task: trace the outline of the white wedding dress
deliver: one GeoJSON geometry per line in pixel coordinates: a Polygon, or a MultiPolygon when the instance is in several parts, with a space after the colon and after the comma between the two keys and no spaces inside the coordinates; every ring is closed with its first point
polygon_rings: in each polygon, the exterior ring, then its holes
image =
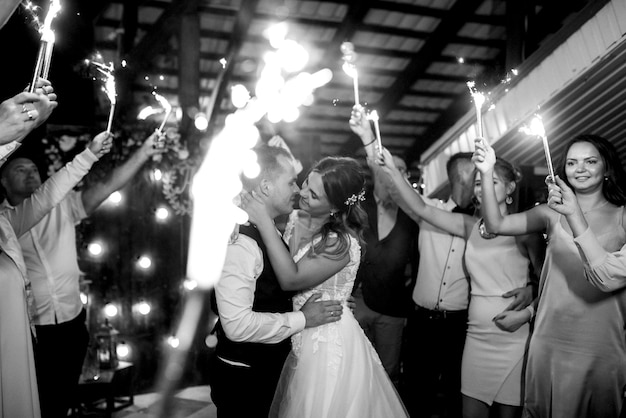
{"type": "MultiPolygon", "coordinates": [[[[345,303],[341,320],[315,328],[307,328],[292,337],[292,349],[284,365],[270,413],[270,417],[300,418],[315,417],[391,418],[409,417],[377,354],[345,302],[351,294],[360,260],[361,249],[357,239],[350,237],[350,261],[342,270],[324,282],[293,297],[294,310],[298,310],[314,292],[322,294],[321,300],[339,300],[345,303]]],[[[295,211],[291,216],[285,232],[284,240],[288,243],[298,215],[295,211]]],[[[309,243],[293,256],[296,262],[305,255],[313,244],[309,243]]]]}

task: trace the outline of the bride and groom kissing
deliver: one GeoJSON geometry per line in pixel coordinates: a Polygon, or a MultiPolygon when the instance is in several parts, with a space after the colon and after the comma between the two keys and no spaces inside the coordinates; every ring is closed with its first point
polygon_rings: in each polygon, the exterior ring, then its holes
{"type": "Polygon", "coordinates": [[[362,230],[367,224],[365,214],[361,206],[365,178],[359,163],[351,158],[327,157],[316,163],[299,191],[292,156],[281,147],[258,146],[255,150],[261,171],[256,179],[241,178],[247,194],[243,197],[243,207],[248,213],[252,224],[240,226],[238,237],[229,245],[221,277],[215,289],[219,320],[217,326],[218,343],[211,367],[211,393],[219,418],[238,417],[401,417],[408,416],[375,351],[349,309],[343,309],[351,293],[361,257],[362,230]],[[276,229],[274,218],[290,214],[282,240],[276,229]],[[292,207],[299,192],[299,211],[292,207]]]}

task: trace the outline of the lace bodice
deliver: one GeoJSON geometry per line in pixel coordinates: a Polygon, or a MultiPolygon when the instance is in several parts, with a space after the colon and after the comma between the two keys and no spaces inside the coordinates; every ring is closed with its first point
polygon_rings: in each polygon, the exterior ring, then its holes
{"type": "MultiPolygon", "coordinates": [[[[352,313],[346,305],[347,298],[351,295],[358,268],[360,263],[361,249],[359,242],[356,238],[349,236],[350,244],[349,252],[350,256],[350,260],[346,266],[337,273],[325,281],[316,286],[296,294],[292,299],[294,310],[299,310],[304,304],[313,294],[318,293],[322,295],[320,300],[338,300],[344,302],[344,315],[348,312],[352,313]]],[[[331,323],[316,328],[313,336],[314,344],[317,345],[318,341],[326,340],[322,335],[328,330],[331,335],[335,333],[327,328],[334,328],[335,324],[331,323]]],[[[297,211],[294,211],[290,216],[285,232],[284,237],[285,242],[289,242],[291,236],[298,216],[297,211]]],[[[310,249],[311,247],[319,242],[320,236],[312,242],[306,245],[293,256],[294,262],[298,262],[310,249]]],[[[292,336],[292,343],[294,352],[298,354],[301,344],[301,332],[292,336]]]]}
{"type": "MultiPolygon", "coordinates": [[[[322,294],[321,300],[338,300],[345,302],[347,298],[351,294],[357,272],[360,262],[361,249],[357,239],[350,235],[350,247],[349,251],[350,255],[350,260],[344,268],[321,284],[297,294],[293,299],[294,310],[300,309],[309,297],[313,294],[318,293],[322,294]]],[[[291,237],[297,216],[297,211],[293,211],[291,215],[284,235],[284,239],[287,243],[291,237]]],[[[294,262],[298,262],[310,249],[311,247],[319,242],[319,237],[299,250],[293,257],[294,262]]]]}

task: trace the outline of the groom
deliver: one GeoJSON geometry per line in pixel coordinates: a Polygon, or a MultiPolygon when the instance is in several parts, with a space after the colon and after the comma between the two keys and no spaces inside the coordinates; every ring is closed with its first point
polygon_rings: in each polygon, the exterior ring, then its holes
{"type": "MultiPolygon", "coordinates": [[[[219,319],[217,326],[218,343],[212,365],[211,396],[217,408],[218,418],[267,417],[283,364],[291,348],[289,337],[305,328],[314,327],[339,320],[343,309],[339,301],[316,301],[321,295],[313,295],[299,311],[292,312],[291,293],[283,291],[280,287],[260,235],[253,225],[240,226],[239,235],[235,242],[229,245],[221,277],[215,289],[219,319]]],[[[291,155],[282,148],[261,146],[255,148],[261,172],[254,180],[241,176],[245,191],[254,190],[266,196],[267,211],[273,218],[290,213],[299,190],[296,181],[296,174],[291,155]]]]}

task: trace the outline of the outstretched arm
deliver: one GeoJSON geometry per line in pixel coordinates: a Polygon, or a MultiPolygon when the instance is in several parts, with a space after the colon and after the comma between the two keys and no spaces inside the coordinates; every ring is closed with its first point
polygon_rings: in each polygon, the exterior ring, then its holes
{"type": "Polygon", "coordinates": [[[383,149],[383,157],[379,162],[381,165],[381,174],[387,176],[391,185],[390,192],[392,198],[404,212],[408,214],[412,219],[418,222],[422,219],[443,230],[453,235],[467,237],[471,228],[475,221],[473,217],[459,213],[453,213],[437,208],[426,203],[422,197],[411,187],[400,172],[395,166],[389,150],[383,149]]]}
{"type": "MultiPolygon", "coordinates": [[[[147,138],[139,149],[133,153],[131,157],[121,165],[113,170],[103,182],[95,184],[82,192],[82,201],[86,214],[89,215],[110,195],[121,188],[129,182],[151,156],[166,151],[160,148],[156,149],[153,146],[157,138],[157,133],[155,132],[147,138]]],[[[110,133],[103,132],[97,136],[104,136],[111,137],[110,133]]]]}
{"type": "Polygon", "coordinates": [[[486,227],[488,232],[506,235],[522,235],[537,232],[541,232],[546,230],[549,218],[549,209],[544,205],[540,205],[522,213],[506,215],[502,215],[496,197],[493,180],[496,157],[493,148],[479,138],[475,138],[475,150],[472,160],[479,171],[481,175],[481,185],[482,195],[481,212],[484,218],[486,227]]]}
{"type": "Polygon", "coordinates": [[[97,160],[108,151],[106,141],[94,139],[85,151],[79,154],[69,163],[51,177],[43,184],[29,197],[13,209],[5,211],[3,215],[7,217],[15,232],[16,236],[20,237],[35,225],[53,208],[62,201],[66,195],[83,177],[97,160]]]}

